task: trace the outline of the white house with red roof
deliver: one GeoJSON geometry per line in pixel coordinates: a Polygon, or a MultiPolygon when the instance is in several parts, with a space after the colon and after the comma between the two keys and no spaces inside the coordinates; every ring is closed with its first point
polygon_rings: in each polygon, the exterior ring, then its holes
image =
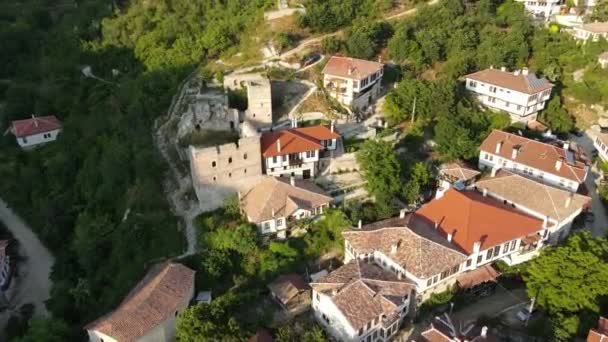
{"type": "Polygon", "coordinates": [[[479,165],[480,169],[505,169],[535,179],[540,182],[565,189],[571,191],[576,192],[581,184],[585,182],[590,162],[581,148],[573,143],[566,142],[561,145],[545,143],[514,134],[494,129],[483,142],[480,148],[479,165]]]}
{"type": "Polygon", "coordinates": [[[267,132],[262,135],[261,140],[261,146],[263,169],[265,174],[273,176],[292,176],[306,179],[314,177],[318,169],[318,163],[321,158],[329,157],[332,151],[336,150],[338,146],[340,135],[336,132],[333,123],[330,128],[321,125],[308,127],[294,128],[284,130],[267,132]]]}
{"type": "Polygon", "coordinates": [[[324,79],[323,84],[328,93],[342,104],[356,110],[361,110],[366,108],[375,99],[379,96],[380,88],[384,65],[381,63],[353,58],[336,56],[332,56],[326,65],[323,70],[324,79]]]}
{"type": "Polygon", "coordinates": [[[526,68],[512,72],[507,71],[504,67],[499,70],[492,67],[488,69],[482,70],[465,76],[467,90],[476,94],[480,102],[485,106],[495,110],[500,110],[508,113],[512,122],[521,122],[526,123],[536,120],[538,112],[545,108],[546,101],[550,98],[553,86],[549,81],[544,78],[539,78],[533,73],[526,68]]]}
{"type": "Polygon", "coordinates": [[[32,117],[28,119],[13,121],[10,130],[15,135],[17,143],[23,148],[26,149],[39,145],[51,142],[57,139],[57,136],[61,130],[63,124],[54,115],[38,117],[32,115],[32,117]]]}

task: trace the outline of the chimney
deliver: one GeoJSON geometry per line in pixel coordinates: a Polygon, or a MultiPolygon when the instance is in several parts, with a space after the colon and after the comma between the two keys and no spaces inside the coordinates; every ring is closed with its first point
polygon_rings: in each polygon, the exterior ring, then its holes
{"type": "Polygon", "coordinates": [[[439,224],[436,220],[434,224],[435,229],[437,229],[439,225],[439,224]]]}
{"type": "Polygon", "coordinates": [[[334,127],[334,120],[331,120],[330,128],[331,132],[334,132],[335,128],[334,127]]]}
{"type": "Polygon", "coordinates": [[[398,272],[397,275],[398,280],[401,280],[402,278],[402,273],[400,272],[398,272]]]}
{"type": "Polygon", "coordinates": [[[400,213],[399,217],[401,218],[405,218],[406,212],[406,210],[405,209],[401,209],[400,212],[400,213]]]}
{"type": "Polygon", "coordinates": [[[34,114],[32,114],[32,117],[35,127],[38,127],[38,123],[36,118],[34,114]]]}
{"type": "Polygon", "coordinates": [[[239,190],[237,193],[239,203],[241,202],[242,196],[241,192],[239,190]]]}
{"type": "Polygon", "coordinates": [[[281,148],[280,139],[277,139],[277,151],[280,152],[281,152],[281,148]]]}
{"type": "Polygon", "coordinates": [[[564,150],[568,151],[570,146],[570,145],[569,141],[565,141],[567,142],[564,142],[563,147],[564,150]]]}
{"type": "Polygon", "coordinates": [[[487,333],[488,329],[487,326],[483,326],[481,330],[481,332],[480,337],[484,337],[483,338],[487,337],[487,333]]]}
{"type": "Polygon", "coordinates": [[[298,126],[298,119],[296,118],[292,118],[292,128],[297,128],[298,126]]]}
{"type": "Polygon", "coordinates": [[[291,186],[295,186],[295,178],[294,176],[290,176],[290,182],[291,186]]]}
{"type": "Polygon", "coordinates": [[[383,56],[379,55],[377,61],[379,62],[377,63],[382,63],[382,57],[383,56]]]}
{"type": "Polygon", "coordinates": [[[502,142],[498,142],[496,145],[495,153],[497,154],[501,152],[500,151],[502,146],[502,142]]]}
{"type": "Polygon", "coordinates": [[[452,238],[453,236],[450,232],[447,236],[447,241],[450,242],[452,241],[452,238]]]}
{"type": "Polygon", "coordinates": [[[486,197],[487,197],[487,188],[484,188],[483,191],[483,196],[486,197]]]}
{"type": "Polygon", "coordinates": [[[520,70],[518,69],[519,70],[515,70],[513,74],[516,76],[519,76],[520,74],[520,70]]]}
{"type": "Polygon", "coordinates": [[[558,159],[555,164],[555,168],[558,172],[561,168],[562,164],[562,160],[560,159],[558,159]]]}
{"type": "Polygon", "coordinates": [[[506,72],[506,67],[502,66],[501,69],[502,72],[506,72]]]}
{"type": "Polygon", "coordinates": [[[573,195],[573,193],[570,193],[565,202],[565,207],[568,208],[571,203],[573,195]]]}
{"type": "Polygon", "coordinates": [[[512,152],[512,159],[516,159],[516,158],[518,154],[518,149],[517,147],[513,147],[512,152]]]}
{"type": "Polygon", "coordinates": [[[494,68],[493,64],[492,66],[491,64],[490,69],[493,70],[494,68]]]}
{"type": "Polygon", "coordinates": [[[397,250],[398,247],[396,243],[394,244],[392,244],[391,247],[391,254],[395,254],[397,250]]]}
{"type": "Polygon", "coordinates": [[[275,215],[275,211],[273,207],[271,210],[271,214],[273,218],[275,215]]]}
{"type": "Polygon", "coordinates": [[[480,251],[480,247],[481,243],[480,241],[476,241],[475,243],[474,241],[473,248],[473,253],[478,253],[480,251]]]}
{"type": "Polygon", "coordinates": [[[543,228],[547,228],[548,221],[548,217],[546,215],[543,220],[543,224],[542,226],[543,228]]]}
{"type": "Polygon", "coordinates": [[[491,171],[491,177],[493,178],[495,177],[498,170],[498,168],[497,167],[493,167],[491,171]]]}
{"type": "Polygon", "coordinates": [[[358,223],[358,229],[362,229],[362,220],[359,220],[358,223]]]}
{"type": "Polygon", "coordinates": [[[529,73],[529,69],[526,67],[525,66],[522,70],[522,75],[527,76],[529,73]]]}
{"type": "Polygon", "coordinates": [[[346,71],[348,71],[348,75],[352,75],[353,69],[353,67],[352,66],[348,66],[348,70],[346,71]]]}

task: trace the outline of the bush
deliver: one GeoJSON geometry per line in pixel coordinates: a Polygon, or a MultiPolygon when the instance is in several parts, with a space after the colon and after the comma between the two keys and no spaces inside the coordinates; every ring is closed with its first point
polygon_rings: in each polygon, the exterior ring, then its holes
{"type": "Polygon", "coordinates": [[[333,36],[329,36],[331,37],[327,37],[322,40],[321,45],[322,51],[326,54],[334,54],[342,50],[343,44],[344,42],[340,39],[333,36]]]}

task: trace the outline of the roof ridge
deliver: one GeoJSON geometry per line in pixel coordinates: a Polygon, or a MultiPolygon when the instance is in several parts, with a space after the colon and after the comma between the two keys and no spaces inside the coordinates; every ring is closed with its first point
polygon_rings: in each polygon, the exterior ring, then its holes
{"type": "MultiPolygon", "coordinates": [[[[329,198],[331,197],[317,192],[316,192],[306,188],[298,186],[297,183],[298,182],[295,182],[293,187],[294,187],[302,191],[304,191],[315,195],[322,196],[329,198]]],[[[286,186],[292,187],[291,184],[290,184],[283,182],[283,184],[288,185],[286,186]]],[[[310,184],[312,184],[316,186],[316,184],[312,183],[310,184]]],[[[322,190],[321,188],[320,190],[322,190]]]]}

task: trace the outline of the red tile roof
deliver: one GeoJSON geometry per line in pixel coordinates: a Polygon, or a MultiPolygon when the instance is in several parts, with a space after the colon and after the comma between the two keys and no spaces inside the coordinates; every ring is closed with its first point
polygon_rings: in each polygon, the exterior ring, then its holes
{"type": "Polygon", "coordinates": [[[381,63],[353,58],[336,56],[332,56],[326,65],[323,70],[323,74],[331,75],[346,78],[359,80],[363,79],[380,70],[385,66],[381,63]],[[351,72],[349,73],[349,68],[351,72]]]}
{"type": "Polygon", "coordinates": [[[535,94],[554,87],[551,83],[544,78],[538,79],[534,73],[529,72],[526,76],[520,71],[518,75],[513,72],[504,71],[496,69],[486,69],[465,76],[465,78],[475,80],[479,82],[490,84],[523,93],[530,94],[535,94]]]}
{"type": "Polygon", "coordinates": [[[269,157],[316,150],[322,149],[321,140],[327,140],[336,139],[340,137],[338,133],[324,126],[319,125],[317,126],[305,127],[264,133],[261,138],[261,147],[263,157],[269,157]],[[278,149],[278,140],[280,143],[280,152],[278,149]]]}
{"type": "Polygon", "coordinates": [[[457,281],[461,289],[471,288],[477,285],[487,282],[496,282],[496,279],[501,275],[492,266],[488,264],[473,270],[464,273],[457,277],[457,281]]]}
{"type": "Polygon", "coordinates": [[[598,328],[596,329],[592,329],[590,330],[587,338],[587,342],[608,342],[608,319],[604,317],[600,317],[598,323],[598,328]]]}
{"type": "Polygon", "coordinates": [[[54,116],[45,116],[41,117],[33,117],[29,119],[17,120],[12,122],[12,131],[14,135],[18,138],[25,137],[41,133],[49,132],[55,130],[60,129],[62,126],[61,122],[54,116]]]}
{"type": "Polygon", "coordinates": [[[87,325],[85,329],[98,331],[115,339],[122,342],[129,342],[138,340],[168,318],[174,315],[181,304],[190,300],[193,292],[195,271],[176,263],[167,262],[162,264],[155,265],[123,301],[116,310],[87,325]]]}
{"type": "Polygon", "coordinates": [[[571,180],[578,183],[584,183],[586,176],[586,163],[588,162],[582,151],[572,151],[573,146],[570,147],[568,153],[572,153],[572,163],[567,163],[567,153],[565,149],[561,147],[530,139],[517,135],[494,129],[481,145],[480,150],[492,154],[498,155],[503,158],[552,174],[571,180]],[[557,161],[563,161],[558,171],[556,165],[557,161]],[[515,160],[513,157],[513,149],[518,149],[515,160]],[[498,153],[496,153],[497,144],[501,145],[498,153]]]}
{"type": "Polygon", "coordinates": [[[411,220],[410,225],[425,225],[432,228],[438,223],[438,229],[445,235],[452,234],[452,241],[469,254],[473,252],[473,244],[478,241],[482,242],[479,250],[484,250],[514,239],[524,237],[542,230],[543,221],[528,215],[496,200],[473,191],[460,192],[450,188],[443,196],[430,202],[415,212],[411,220]]]}

